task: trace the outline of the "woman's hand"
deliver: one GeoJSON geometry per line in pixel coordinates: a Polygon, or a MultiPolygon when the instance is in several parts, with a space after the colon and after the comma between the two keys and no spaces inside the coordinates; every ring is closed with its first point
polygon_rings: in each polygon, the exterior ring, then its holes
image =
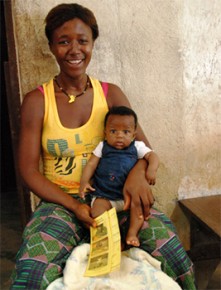
{"type": "Polygon", "coordinates": [[[91,227],[89,226],[96,227],[96,223],[94,219],[91,216],[90,211],[91,213],[91,208],[87,204],[79,203],[75,209],[74,212],[78,220],[82,222],[85,226],[87,228],[91,227]]]}
{"type": "Polygon", "coordinates": [[[146,179],[146,170],[147,164],[145,160],[141,159],[137,163],[134,167],[130,172],[125,183],[123,191],[125,204],[124,206],[124,210],[126,210],[130,208],[136,212],[136,216],[141,218],[142,216],[145,220],[149,218],[150,213],[150,209],[154,203],[154,199],[151,188],[146,179]]]}

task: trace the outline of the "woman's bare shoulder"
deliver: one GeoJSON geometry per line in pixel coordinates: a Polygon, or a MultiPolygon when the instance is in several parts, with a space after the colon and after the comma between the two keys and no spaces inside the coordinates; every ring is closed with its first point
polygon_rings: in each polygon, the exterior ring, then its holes
{"type": "Polygon", "coordinates": [[[25,94],[22,104],[24,102],[31,102],[33,101],[40,102],[38,101],[43,102],[44,100],[44,93],[42,88],[42,92],[39,88],[36,88],[32,90],[25,94]]]}
{"type": "Polygon", "coordinates": [[[38,117],[43,118],[44,112],[44,96],[42,92],[37,88],[27,93],[24,97],[21,107],[21,113],[24,115],[29,116],[31,113],[33,118],[36,117],[38,117]]]}
{"type": "Polygon", "coordinates": [[[120,87],[117,85],[113,83],[107,82],[108,86],[108,91],[114,92],[118,92],[119,94],[119,92],[123,93],[120,87]]]}
{"type": "Polygon", "coordinates": [[[109,107],[116,106],[126,106],[130,107],[130,105],[129,101],[127,97],[122,90],[118,85],[112,83],[108,83],[108,87],[107,100],[109,107]]]}

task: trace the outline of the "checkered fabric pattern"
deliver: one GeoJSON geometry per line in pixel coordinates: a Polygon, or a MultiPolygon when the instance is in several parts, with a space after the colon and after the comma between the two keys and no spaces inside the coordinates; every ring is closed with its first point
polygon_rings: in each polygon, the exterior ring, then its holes
{"type": "MultiPolygon", "coordinates": [[[[13,284],[10,289],[30,289],[28,290],[46,289],[49,284],[56,279],[62,276],[62,272],[65,266],[65,262],[70,255],[74,247],[81,244],[90,242],[89,231],[84,228],[76,218],[74,214],[58,205],[51,203],[42,202],[35,211],[30,222],[26,227],[23,236],[23,243],[16,260],[16,268],[13,277],[13,284]]],[[[149,253],[161,262],[162,270],[179,283],[182,289],[194,290],[195,288],[192,262],[190,261],[177,236],[174,228],[170,220],[164,214],[153,208],[149,220],[144,222],[143,226],[139,233],[140,247],[149,253]]],[[[122,239],[125,239],[129,225],[129,211],[118,213],[118,217],[121,231],[122,239]]]]}

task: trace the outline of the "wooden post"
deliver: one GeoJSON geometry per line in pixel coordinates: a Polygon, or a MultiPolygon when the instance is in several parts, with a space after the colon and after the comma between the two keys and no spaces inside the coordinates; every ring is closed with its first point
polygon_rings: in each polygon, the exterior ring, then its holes
{"type": "Polygon", "coordinates": [[[4,9],[5,19],[6,33],[8,53],[8,61],[4,63],[4,69],[6,84],[6,90],[8,110],[12,142],[13,155],[14,155],[16,181],[19,198],[21,213],[21,221],[23,228],[30,217],[31,212],[30,199],[30,194],[28,189],[24,187],[18,173],[17,155],[18,141],[19,135],[20,113],[20,107],[21,103],[18,73],[16,49],[15,47],[14,30],[12,10],[12,5],[11,0],[7,0],[9,1],[4,1],[4,9]]]}

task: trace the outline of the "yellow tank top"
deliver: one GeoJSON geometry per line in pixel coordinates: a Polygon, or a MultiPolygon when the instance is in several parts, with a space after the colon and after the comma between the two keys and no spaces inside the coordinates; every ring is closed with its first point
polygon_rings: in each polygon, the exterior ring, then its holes
{"type": "Polygon", "coordinates": [[[54,92],[53,79],[43,85],[45,101],[45,111],[42,136],[43,160],[43,165],[44,175],[50,180],[66,192],[73,194],[78,193],[81,174],[84,167],[90,157],[92,152],[100,141],[104,139],[104,117],[108,110],[108,106],[104,94],[102,87],[99,81],[90,77],[94,95],[93,106],[91,115],[87,123],[78,128],[72,129],[66,128],[61,124],[58,113],[54,92]]]}

